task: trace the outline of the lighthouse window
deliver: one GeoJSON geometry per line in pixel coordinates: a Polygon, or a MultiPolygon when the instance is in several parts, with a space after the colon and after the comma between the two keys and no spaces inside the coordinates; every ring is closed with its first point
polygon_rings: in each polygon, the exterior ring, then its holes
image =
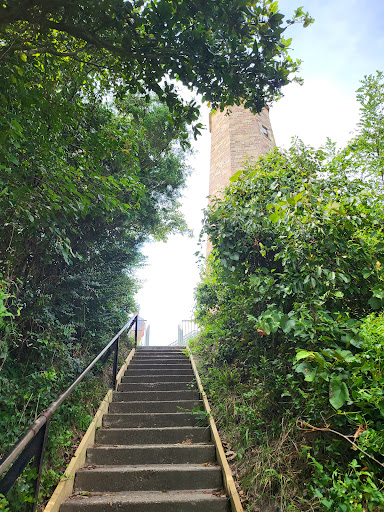
{"type": "Polygon", "coordinates": [[[263,125],[262,126],[262,130],[263,134],[267,137],[269,137],[268,128],[263,125]]]}

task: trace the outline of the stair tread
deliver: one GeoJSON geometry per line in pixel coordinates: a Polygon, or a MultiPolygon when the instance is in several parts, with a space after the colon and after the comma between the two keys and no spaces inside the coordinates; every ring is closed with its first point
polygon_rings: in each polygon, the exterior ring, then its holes
{"type": "Polygon", "coordinates": [[[222,487],[222,472],[219,466],[212,466],[208,463],[192,464],[180,463],[178,464],[141,464],[97,465],[87,466],[79,469],[76,474],[75,485],[75,490],[103,493],[125,491],[149,491],[197,489],[222,487]]]}
{"type": "Polygon", "coordinates": [[[210,462],[208,466],[206,463],[194,464],[140,464],[132,465],[134,464],[106,465],[94,465],[84,466],[78,469],[78,473],[93,471],[98,472],[119,473],[119,474],[139,471],[146,472],[146,471],[153,472],[164,472],[175,471],[179,472],[200,471],[208,472],[209,471],[221,471],[220,465],[210,462]]]}
{"type": "Polygon", "coordinates": [[[145,450],[160,449],[170,449],[177,448],[188,449],[192,449],[196,447],[202,447],[206,446],[210,447],[215,445],[211,442],[207,443],[197,443],[185,444],[181,443],[167,444],[157,444],[145,445],[141,444],[119,445],[115,445],[113,444],[109,445],[105,444],[101,445],[95,445],[91,448],[95,450],[100,450],[112,448],[117,449],[141,449],[145,450]]]}
{"type": "MultiPolygon", "coordinates": [[[[150,376],[159,375],[166,375],[164,374],[173,375],[178,374],[189,375],[193,376],[193,372],[192,367],[188,366],[190,367],[184,368],[170,368],[168,373],[164,373],[164,368],[156,369],[146,369],[146,375],[152,375],[150,376]]],[[[142,368],[130,366],[125,372],[125,376],[133,376],[134,373],[138,375],[142,375],[142,368]]]]}
{"type": "Polygon", "coordinates": [[[186,355],[178,353],[173,353],[151,354],[144,354],[140,353],[142,354],[135,354],[135,355],[132,359],[132,360],[145,359],[167,359],[184,360],[188,362],[190,362],[189,358],[186,355]]]}
{"type": "Polygon", "coordinates": [[[158,390],[134,391],[115,391],[113,394],[113,401],[115,402],[134,401],[138,402],[145,401],[156,401],[156,399],[163,401],[168,398],[169,399],[165,401],[184,401],[184,399],[199,399],[199,393],[197,389],[195,390],[188,389],[184,390],[168,390],[164,391],[158,390]]]}
{"type": "MultiPolygon", "coordinates": [[[[197,389],[176,389],[166,390],[162,391],[161,389],[155,390],[148,389],[144,391],[115,391],[115,393],[139,396],[145,396],[151,393],[155,395],[167,397],[165,396],[172,396],[176,393],[180,393],[182,396],[186,393],[191,395],[198,394],[197,389]]],[[[116,402],[120,402],[117,399],[116,402]]],[[[132,402],[136,402],[133,399],[132,402]]]]}
{"type": "Polygon", "coordinates": [[[125,413],[130,412],[150,411],[155,412],[170,412],[172,410],[176,412],[181,411],[181,412],[203,407],[202,406],[202,401],[198,399],[193,400],[174,401],[166,400],[168,401],[161,400],[155,401],[149,400],[141,402],[129,401],[121,401],[111,402],[109,410],[112,412],[116,413],[124,411],[125,413]]]}
{"type": "MultiPolygon", "coordinates": [[[[194,403],[199,402],[203,403],[202,400],[187,400],[182,399],[184,400],[156,400],[149,401],[144,402],[147,404],[157,403],[155,404],[164,403],[168,404],[170,403],[172,404],[181,402],[182,403],[190,403],[191,405],[194,403]]],[[[136,401],[125,401],[124,404],[136,404],[136,401]]],[[[119,401],[113,401],[110,403],[122,403],[119,401]]]]}
{"type": "Polygon", "coordinates": [[[139,391],[176,391],[195,390],[198,388],[190,382],[180,382],[174,381],[172,382],[154,382],[140,383],[124,382],[120,383],[118,387],[119,391],[123,391],[125,390],[129,392],[132,391],[138,392],[139,391]]]}
{"type": "Polygon", "coordinates": [[[128,413],[106,413],[105,416],[117,417],[118,416],[141,416],[139,417],[145,416],[149,417],[154,416],[160,416],[164,417],[169,416],[173,417],[177,416],[188,415],[192,415],[192,413],[188,411],[182,411],[180,412],[167,413],[155,412],[148,412],[144,413],[138,412],[139,413],[134,412],[128,413]]]}
{"type": "Polygon", "coordinates": [[[167,354],[155,354],[157,355],[151,354],[149,355],[145,354],[141,354],[139,355],[135,355],[133,359],[131,359],[136,361],[141,360],[176,360],[185,361],[189,359],[185,356],[183,355],[171,354],[173,355],[167,354]]]}
{"type": "Polygon", "coordinates": [[[172,394],[178,393],[182,394],[182,395],[186,393],[193,394],[198,394],[198,393],[197,389],[185,389],[183,390],[152,390],[134,391],[136,390],[128,391],[116,391],[113,393],[125,394],[129,394],[137,396],[144,396],[150,394],[150,393],[157,394],[161,397],[162,396],[166,397],[167,395],[172,394]]]}
{"type": "Polygon", "coordinates": [[[171,426],[167,427],[122,427],[114,428],[116,427],[106,428],[102,428],[98,431],[102,430],[113,431],[130,431],[135,430],[133,431],[140,430],[140,431],[147,430],[155,431],[172,430],[178,430],[185,429],[189,430],[194,429],[206,430],[208,428],[205,426],[171,426]]]}
{"type": "Polygon", "coordinates": [[[100,495],[100,493],[76,493],[69,498],[69,502],[77,501],[82,504],[85,502],[115,503],[120,501],[129,502],[142,503],[176,501],[182,501],[197,500],[205,501],[210,499],[215,500],[219,499],[226,500],[228,499],[224,490],[210,489],[198,490],[185,490],[163,491],[142,491],[116,492],[100,495]]]}
{"type": "Polygon", "coordinates": [[[182,411],[178,412],[118,412],[108,413],[108,416],[132,416],[136,415],[137,416],[152,416],[158,414],[162,416],[179,416],[183,414],[193,414],[189,411],[182,411]]]}
{"type": "Polygon", "coordinates": [[[162,368],[169,366],[185,367],[188,368],[191,366],[189,361],[185,360],[179,361],[181,360],[176,360],[174,359],[165,361],[164,359],[161,359],[162,362],[155,361],[151,360],[152,361],[142,360],[136,360],[131,362],[131,367],[136,366],[158,366],[162,368]]]}
{"type": "MultiPolygon", "coordinates": [[[[163,385],[170,384],[174,385],[177,384],[189,384],[194,381],[192,379],[190,382],[178,381],[172,380],[170,381],[152,382],[153,381],[141,382],[136,383],[134,384],[142,385],[148,385],[155,386],[159,384],[163,385]]],[[[133,384],[133,383],[128,382],[124,384],[133,384]]]]}
{"type": "Polygon", "coordinates": [[[168,378],[172,377],[172,380],[168,381],[161,381],[164,382],[175,382],[177,378],[188,379],[188,378],[192,381],[194,381],[194,378],[192,374],[188,375],[182,374],[173,374],[173,375],[166,373],[168,374],[158,375],[144,375],[144,376],[140,374],[138,375],[127,375],[123,376],[123,379],[128,380],[133,380],[133,381],[146,383],[147,382],[153,382],[152,380],[144,381],[146,380],[139,381],[139,379],[150,378],[148,377],[155,378],[168,378]]]}

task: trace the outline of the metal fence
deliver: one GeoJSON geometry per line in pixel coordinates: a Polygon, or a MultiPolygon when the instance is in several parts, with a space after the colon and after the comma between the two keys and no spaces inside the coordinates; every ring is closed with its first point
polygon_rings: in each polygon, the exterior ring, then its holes
{"type": "Polygon", "coordinates": [[[200,332],[200,328],[198,324],[193,320],[182,320],[178,327],[178,336],[176,340],[169,345],[172,346],[185,346],[189,340],[196,336],[200,332]]]}

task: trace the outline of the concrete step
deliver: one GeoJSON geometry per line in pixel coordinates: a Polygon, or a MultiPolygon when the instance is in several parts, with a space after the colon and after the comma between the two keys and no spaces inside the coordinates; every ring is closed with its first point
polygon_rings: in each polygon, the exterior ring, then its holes
{"type": "Polygon", "coordinates": [[[196,385],[195,383],[175,381],[168,382],[153,382],[131,383],[121,383],[118,388],[118,392],[141,391],[175,391],[196,389],[196,385]]]}
{"type": "Polygon", "coordinates": [[[165,357],[169,356],[170,357],[181,357],[188,358],[188,355],[183,352],[185,351],[136,351],[134,355],[136,357],[159,357],[163,356],[165,357]]]}
{"type": "Polygon", "coordinates": [[[147,358],[158,359],[173,359],[171,358],[180,359],[184,359],[189,360],[189,357],[185,354],[179,351],[180,352],[174,352],[176,351],[170,352],[148,352],[138,352],[136,351],[134,355],[135,360],[136,359],[138,358],[143,359],[147,358]]]}
{"type": "Polygon", "coordinates": [[[221,493],[212,490],[200,491],[190,490],[188,491],[172,491],[164,492],[160,491],[144,492],[135,492],[109,493],[103,496],[97,494],[75,495],[62,505],[60,509],[61,512],[77,512],[84,510],[84,512],[230,512],[229,500],[221,493]]]}
{"type": "Polygon", "coordinates": [[[196,387],[193,371],[189,360],[178,347],[142,347],[137,350],[109,407],[109,412],[103,416],[103,427],[96,431],[95,445],[87,450],[86,466],[77,470],[75,480],[75,494],[60,507],[60,512],[230,512],[230,504],[223,490],[212,491],[223,487],[221,468],[216,463],[216,452],[210,438],[211,434],[204,414],[193,414],[192,411],[203,411],[203,405],[196,387]]]}
{"type": "Polygon", "coordinates": [[[191,368],[190,362],[174,362],[174,360],[167,362],[162,361],[161,363],[153,362],[155,363],[148,363],[144,361],[132,361],[130,365],[130,369],[140,369],[141,371],[148,370],[160,370],[164,371],[174,369],[187,369],[191,368]]]}
{"type": "Polygon", "coordinates": [[[158,400],[160,401],[199,400],[199,393],[194,390],[177,390],[175,391],[140,391],[118,392],[113,392],[113,400],[122,402],[127,401],[154,401],[158,400]]]}
{"type": "Polygon", "coordinates": [[[103,417],[103,427],[122,428],[137,428],[141,427],[152,428],[168,427],[187,426],[205,426],[204,418],[198,418],[197,416],[190,413],[179,412],[177,413],[139,413],[117,414],[105,414],[103,417]]]}
{"type": "Polygon", "coordinates": [[[158,352],[165,351],[182,351],[186,349],[186,347],[184,346],[172,346],[166,345],[164,346],[141,346],[137,347],[137,351],[143,352],[150,351],[158,352]]]}
{"type": "Polygon", "coordinates": [[[210,443],[210,432],[209,428],[196,426],[192,427],[186,426],[184,427],[142,428],[102,428],[96,432],[96,444],[113,445],[162,444],[173,444],[210,443]]]}
{"type": "Polygon", "coordinates": [[[198,410],[203,410],[203,402],[199,400],[183,400],[181,401],[154,401],[136,402],[138,401],[130,402],[111,402],[109,408],[109,413],[129,413],[133,412],[140,413],[156,413],[154,412],[165,413],[186,412],[198,410]]]}
{"type": "Polygon", "coordinates": [[[190,360],[184,357],[182,358],[177,358],[171,357],[173,358],[157,357],[156,358],[150,357],[134,357],[132,360],[131,364],[149,364],[147,365],[156,364],[175,364],[190,365],[190,360]]]}
{"type": "Polygon", "coordinates": [[[146,364],[150,365],[155,364],[173,364],[190,365],[190,360],[184,357],[182,359],[181,357],[177,358],[171,357],[173,358],[157,357],[156,358],[150,357],[139,357],[139,356],[133,358],[131,363],[129,364],[146,364]]]}
{"type": "Polygon", "coordinates": [[[157,465],[129,466],[124,465],[118,466],[91,466],[82,468],[77,471],[75,481],[75,491],[104,492],[139,491],[165,491],[199,489],[210,489],[221,488],[223,484],[220,466],[209,466],[189,464],[163,465],[157,465]]]}
{"type": "Polygon", "coordinates": [[[174,355],[170,354],[164,355],[154,355],[150,354],[146,355],[142,355],[138,354],[140,355],[134,355],[132,362],[135,361],[139,361],[143,362],[148,361],[160,362],[162,361],[166,362],[173,361],[180,362],[180,361],[191,364],[190,363],[190,361],[188,357],[184,355],[180,354],[174,355]]]}
{"type": "Polygon", "coordinates": [[[171,368],[166,370],[162,369],[145,369],[145,373],[140,367],[132,368],[131,365],[125,373],[125,376],[156,376],[160,375],[163,376],[168,375],[166,376],[177,375],[187,375],[193,377],[195,376],[191,367],[186,369],[182,368],[176,369],[171,368]]]}
{"type": "Polygon", "coordinates": [[[122,383],[139,383],[160,382],[186,382],[190,383],[195,381],[192,375],[188,375],[180,374],[170,375],[168,373],[164,375],[132,375],[128,374],[122,378],[122,383]]]}
{"type": "Polygon", "coordinates": [[[136,464],[140,465],[147,464],[198,464],[211,463],[215,461],[215,448],[213,444],[194,444],[188,445],[176,444],[160,445],[150,445],[112,446],[101,446],[87,449],[87,465],[125,465],[136,464]]]}
{"type": "Polygon", "coordinates": [[[149,352],[145,353],[141,352],[136,352],[134,355],[134,359],[169,359],[167,358],[184,359],[189,360],[188,356],[182,353],[170,352],[166,353],[166,352],[159,353],[155,352],[149,352]]]}

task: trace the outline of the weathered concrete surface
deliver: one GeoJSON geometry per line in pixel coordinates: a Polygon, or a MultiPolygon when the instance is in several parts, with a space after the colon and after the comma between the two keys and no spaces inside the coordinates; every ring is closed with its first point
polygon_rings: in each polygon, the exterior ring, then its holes
{"type": "Polygon", "coordinates": [[[136,401],[140,402],[145,401],[163,401],[194,400],[199,399],[199,393],[194,390],[176,390],[172,391],[143,391],[121,392],[115,392],[113,395],[113,401],[136,401]]]}
{"type": "Polygon", "coordinates": [[[134,367],[136,368],[132,368],[127,372],[126,372],[125,376],[144,376],[142,375],[151,376],[157,376],[185,375],[189,375],[193,380],[194,375],[191,367],[185,368],[167,369],[166,371],[163,369],[146,369],[144,372],[143,369],[139,367],[134,367]]]}
{"type": "Polygon", "coordinates": [[[90,466],[91,469],[85,468],[78,470],[75,482],[75,491],[106,492],[135,491],[152,491],[156,490],[163,491],[201,489],[210,489],[222,487],[222,476],[220,467],[188,464],[168,465],[157,465],[118,466],[90,466]]]}
{"type": "Polygon", "coordinates": [[[196,415],[189,413],[177,412],[168,414],[160,413],[144,413],[112,414],[105,414],[103,418],[103,426],[105,427],[120,428],[137,428],[141,427],[150,428],[196,426],[203,426],[196,415]]]}
{"type": "Polygon", "coordinates": [[[188,442],[199,443],[206,443],[210,441],[210,432],[208,428],[204,427],[177,427],[155,428],[143,428],[138,428],[100,429],[96,435],[96,440],[97,444],[117,445],[140,444],[159,444],[190,443],[188,442]]]}
{"type": "Polygon", "coordinates": [[[104,415],[102,428],[96,432],[96,444],[87,450],[86,466],[77,471],[75,481],[75,494],[61,506],[60,512],[230,512],[229,502],[223,491],[212,491],[223,487],[222,469],[216,465],[216,450],[210,439],[210,430],[203,415],[192,414],[192,411],[203,410],[200,394],[196,389],[194,375],[190,362],[178,347],[150,348],[138,348],[110,404],[108,413],[104,415]]]}
{"type": "Polygon", "coordinates": [[[121,383],[118,388],[118,391],[122,392],[135,391],[174,391],[196,389],[196,385],[194,383],[179,381],[167,381],[165,382],[157,382],[135,383],[130,382],[126,383],[121,383]]]}
{"type": "Polygon", "coordinates": [[[145,413],[156,412],[168,413],[184,411],[203,410],[203,404],[201,400],[181,400],[179,401],[166,401],[124,402],[111,402],[109,409],[109,413],[118,413],[141,412],[145,413]]]}
{"type": "Polygon", "coordinates": [[[140,375],[134,375],[130,374],[122,378],[122,383],[140,383],[163,382],[170,382],[174,381],[181,382],[186,382],[190,383],[194,382],[193,375],[188,373],[184,374],[176,373],[171,374],[167,373],[166,375],[162,374],[158,375],[143,375],[140,371],[140,375]]]}
{"type": "Polygon", "coordinates": [[[152,370],[158,370],[165,371],[172,369],[178,370],[181,369],[189,369],[190,367],[189,363],[182,363],[174,360],[170,360],[166,362],[163,360],[160,362],[154,361],[148,362],[150,361],[140,361],[132,363],[132,368],[130,368],[130,372],[133,369],[140,369],[141,371],[152,370]]]}
{"type": "Polygon", "coordinates": [[[86,512],[230,512],[229,504],[226,498],[212,490],[212,492],[206,491],[201,491],[141,492],[117,493],[103,496],[97,495],[75,495],[62,506],[62,512],[79,512],[80,510],[86,512]]]}
{"type": "Polygon", "coordinates": [[[100,465],[157,464],[209,464],[215,461],[215,447],[211,444],[193,444],[189,445],[177,444],[168,445],[160,444],[158,445],[141,445],[119,446],[102,446],[90,448],[87,452],[88,464],[93,465],[100,465]]]}

